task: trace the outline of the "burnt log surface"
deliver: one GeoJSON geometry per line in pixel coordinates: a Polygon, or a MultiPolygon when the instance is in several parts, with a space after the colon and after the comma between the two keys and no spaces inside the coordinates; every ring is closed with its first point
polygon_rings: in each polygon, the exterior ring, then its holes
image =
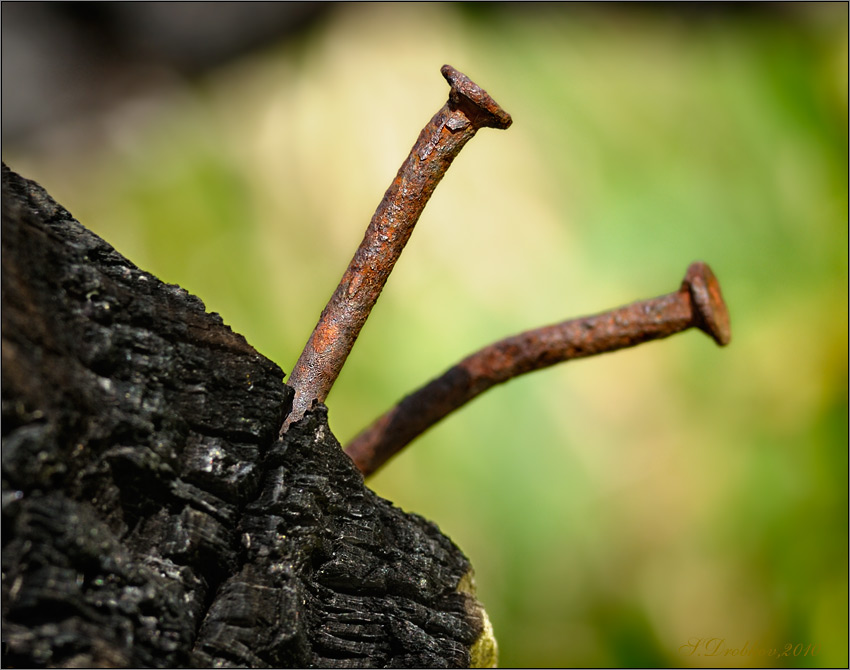
{"type": "Polygon", "coordinates": [[[195,297],[142,271],[82,225],[35,183],[2,166],[2,646],[4,666],[450,667],[493,663],[495,651],[486,616],[474,596],[469,562],[455,545],[425,518],[403,512],[371,492],[328,428],[326,407],[314,407],[281,438],[276,435],[293,398],[280,367],[262,356],[195,297]]]}

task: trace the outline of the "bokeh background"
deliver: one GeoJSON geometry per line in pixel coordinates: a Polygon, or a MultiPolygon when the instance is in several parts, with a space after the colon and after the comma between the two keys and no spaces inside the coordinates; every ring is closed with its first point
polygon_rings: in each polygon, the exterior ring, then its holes
{"type": "Polygon", "coordinates": [[[439,524],[470,557],[507,666],[846,666],[848,662],[848,72],[847,3],[661,5],[120,3],[4,3],[2,7],[3,157],[12,169],[40,182],[74,215],[141,267],[198,295],[262,353],[290,370],[390,181],[422,127],[448,95],[439,67],[449,62],[487,89],[515,120],[509,131],[482,130],[459,157],[431,201],[328,401],[332,429],[343,443],[404,395],[475,349],[505,335],[675,290],[691,260],[709,261],[720,280],[732,315],[733,342],[722,350],[698,332],[529,375],[484,395],[421,438],[369,482],[380,495],[439,524]]]}

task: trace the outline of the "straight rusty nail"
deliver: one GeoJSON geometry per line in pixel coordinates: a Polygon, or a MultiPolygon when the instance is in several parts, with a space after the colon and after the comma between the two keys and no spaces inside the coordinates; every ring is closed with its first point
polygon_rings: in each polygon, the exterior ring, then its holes
{"type": "Polygon", "coordinates": [[[697,261],[689,267],[679,290],[673,293],[635,303],[593,316],[575,319],[522,333],[487,346],[461,361],[440,376],[406,397],[351,441],[344,449],[365,476],[372,474],[389,459],[419,435],[449,414],[490,388],[517,376],[569,360],[586,357],[634,346],[649,341],[663,338],[691,328],[698,328],[712,337],[719,346],[728,345],[731,336],[728,311],[723,299],[718,281],[707,264],[697,261]]]}
{"type": "Polygon", "coordinates": [[[362,241],[315,327],[290,376],[289,384],[296,390],[292,409],[281,429],[281,434],[311,406],[314,400],[324,401],[334,383],[387,279],[433,191],[463,146],[483,127],[508,128],[513,120],[487,93],[463,74],[446,64],[440,71],[451,86],[448,100],[424,128],[375,212],[362,241]]]}

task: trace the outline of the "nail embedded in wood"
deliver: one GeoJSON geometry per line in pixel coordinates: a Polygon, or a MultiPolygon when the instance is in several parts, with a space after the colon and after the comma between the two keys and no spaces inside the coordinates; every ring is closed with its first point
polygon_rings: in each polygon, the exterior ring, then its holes
{"type": "Polygon", "coordinates": [[[720,346],[726,346],[731,340],[729,315],[717,280],[707,264],[698,261],[690,266],[679,290],[673,293],[635,303],[593,316],[579,318],[522,333],[487,346],[461,361],[440,376],[406,397],[352,440],[344,449],[365,476],[371,475],[389,459],[427,429],[483,392],[512,378],[562,362],[635,346],[644,342],[664,338],[691,328],[697,328],[705,332],[720,346]]]}
{"type": "Polygon", "coordinates": [[[375,212],[361,243],[321,316],[294,368],[288,382],[296,391],[292,409],[281,429],[281,434],[316,401],[323,402],[332,387],[388,277],[410,236],[429,198],[458,153],[480,128],[487,127],[506,129],[513,120],[487,93],[463,74],[445,64],[440,71],[451,86],[449,99],[424,128],[375,212]]]}

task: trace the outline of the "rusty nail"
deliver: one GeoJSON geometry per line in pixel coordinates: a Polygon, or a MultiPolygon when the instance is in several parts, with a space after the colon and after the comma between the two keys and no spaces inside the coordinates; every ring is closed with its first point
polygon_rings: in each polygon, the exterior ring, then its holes
{"type": "Polygon", "coordinates": [[[449,99],[424,128],[375,212],[361,243],[323,312],[292,372],[288,383],[296,390],[292,410],[281,428],[281,434],[311,406],[314,400],[324,401],[333,385],[388,277],[434,189],[464,145],[483,127],[507,128],[513,120],[487,93],[463,74],[445,64],[440,71],[451,86],[449,99]]]}
{"type": "Polygon", "coordinates": [[[663,338],[694,327],[706,332],[721,347],[730,342],[729,315],[716,278],[707,264],[695,261],[689,268],[679,290],[673,293],[635,303],[593,316],[579,318],[522,333],[487,346],[461,361],[440,376],[406,397],[352,440],[344,449],[365,476],[372,474],[389,459],[419,435],[449,414],[493,386],[517,376],[569,360],[587,357],[633,346],[649,341],[663,338]]]}

